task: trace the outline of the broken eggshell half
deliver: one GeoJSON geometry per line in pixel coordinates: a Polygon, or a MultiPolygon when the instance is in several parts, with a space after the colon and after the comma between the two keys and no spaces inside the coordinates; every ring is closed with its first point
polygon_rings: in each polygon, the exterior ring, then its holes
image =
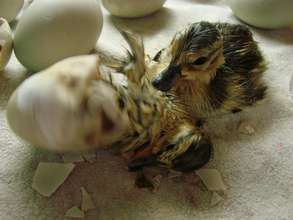
{"type": "Polygon", "coordinates": [[[9,60],[11,56],[13,45],[13,39],[12,32],[8,23],[5,19],[0,17],[0,71],[4,70],[5,67],[9,61],[9,60]]]}
{"type": "Polygon", "coordinates": [[[66,152],[82,151],[107,146],[118,140],[128,127],[128,120],[127,113],[121,111],[118,105],[116,90],[106,82],[101,79],[101,71],[100,58],[96,55],[85,55],[76,57],[68,58],[39,73],[34,75],[23,82],[20,86],[14,93],[8,102],[7,113],[8,122],[11,128],[18,136],[36,146],[55,151],[66,152]]]}

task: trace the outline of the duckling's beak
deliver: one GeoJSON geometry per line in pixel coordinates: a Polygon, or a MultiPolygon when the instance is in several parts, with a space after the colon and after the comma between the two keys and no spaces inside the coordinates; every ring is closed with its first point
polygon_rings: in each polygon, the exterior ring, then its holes
{"type": "Polygon", "coordinates": [[[152,82],[152,85],[157,89],[165,92],[170,90],[173,86],[177,80],[181,75],[181,70],[180,66],[170,65],[168,68],[163,71],[157,76],[155,78],[152,82]]]}

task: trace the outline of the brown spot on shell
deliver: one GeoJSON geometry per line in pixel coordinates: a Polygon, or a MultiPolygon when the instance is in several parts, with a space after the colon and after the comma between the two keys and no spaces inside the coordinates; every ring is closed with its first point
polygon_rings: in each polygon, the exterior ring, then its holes
{"type": "Polygon", "coordinates": [[[95,143],[95,139],[96,133],[94,132],[90,132],[92,133],[87,134],[84,139],[85,143],[89,145],[94,145],[95,143]]]}
{"type": "Polygon", "coordinates": [[[115,125],[114,123],[105,112],[104,110],[101,111],[102,127],[102,131],[108,132],[112,130],[113,130],[113,129],[115,125]]]}
{"type": "Polygon", "coordinates": [[[80,108],[82,112],[86,112],[88,109],[88,105],[89,97],[88,96],[84,96],[84,97],[81,102],[80,107],[80,108]]]}
{"type": "Polygon", "coordinates": [[[70,88],[74,88],[78,86],[78,79],[75,78],[71,76],[71,77],[61,74],[60,74],[59,78],[60,82],[64,84],[66,86],[70,88]]]}
{"type": "Polygon", "coordinates": [[[74,78],[70,78],[68,81],[68,86],[71,88],[75,88],[78,84],[78,80],[74,78]]]}

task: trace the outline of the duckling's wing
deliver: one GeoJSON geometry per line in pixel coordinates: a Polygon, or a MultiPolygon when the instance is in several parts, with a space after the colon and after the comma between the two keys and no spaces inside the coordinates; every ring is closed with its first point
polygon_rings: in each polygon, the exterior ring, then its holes
{"type": "Polygon", "coordinates": [[[124,38],[127,42],[130,48],[130,50],[128,53],[128,63],[125,67],[125,73],[129,79],[130,80],[135,83],[140,84],[141,80],[145,73],[146,68],[145,65],[145,57],[144,46],[142,38],[139,35],[126,30],[120,30],[121,33],[124,38]]]}
{"type": "Polygon", "coordinates": [[[249,28],[244,25],[223,23],[218,23],[217,27],[223,35],[224,49],[225,62],[227,66],[228,66],[234,71],[242,75],[253,74],[255,78],[257,74],[261,75],[266,69],[266,65],[264,59],[256,41],[253,39],[253,35],[249,28]]]}

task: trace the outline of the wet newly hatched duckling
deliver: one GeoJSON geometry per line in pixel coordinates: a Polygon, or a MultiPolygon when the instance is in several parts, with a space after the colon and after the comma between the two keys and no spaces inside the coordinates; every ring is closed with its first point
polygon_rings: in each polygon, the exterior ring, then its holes
{"type": "Polygon", "coordinates": [[[166,92],[167,91],[176,96],[185,104],[188,112],[199,121],[226,113],[237,113],[265,98],[266,92],[266,86],[263,81],[262,77],[266,69],[266,65],[263,57],[249,29],[245,25],[222,23],[203,22],[194,23],[184,30],[175,35],[168,48],[161,50],[154,58],[154,60],[165,65],[165,69],[153,77],[152,83],[156,89],[166,92]]]}
{"type": "Polygon", "coordinates": [[[130,46],[131,52],[128,52],[128,58],[121,61],[115,61],[108,65],[127,76],[128,86],[122,86],[111,81],[111,77],[108,81],[117,91],[117,101],[121,110],[128,113],[130,124],[129,129],[121,140],[113,145],[117,148],[122,149],[122,152],[132,152],[133,154],[129,161],[128,167],[130,171],[140,171],[146,166],[162,166],[179,171],[191,171],[200,168],[209,161],[212,148],[210,141],[200,129],[196,127],[194,121],[184,109],[180,102],[173,95],[159,91],[152,86],[147,76],[148,72],[152,71],[146,64],[143,43],[141,38],[137,35],[124,31],[122,33],[130,46]]]}

